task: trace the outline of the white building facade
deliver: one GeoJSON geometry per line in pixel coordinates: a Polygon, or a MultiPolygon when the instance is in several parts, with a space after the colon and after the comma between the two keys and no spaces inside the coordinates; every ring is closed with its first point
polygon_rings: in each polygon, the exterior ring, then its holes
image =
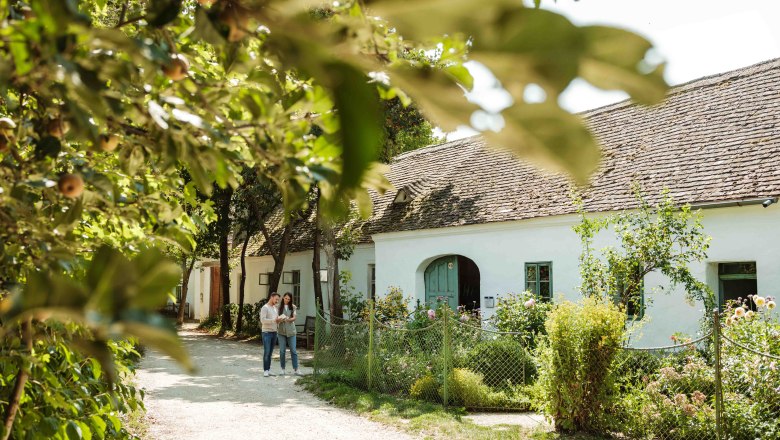
{"type": "MultiPolygon", "coordinates": [[[[393,286],[415,302],[450,296],[450,303],[476,307],[489,319],[501,296],[529,289],[555,300],[578,300],[580,239],[571,228],[581,220],[570,196],[571,185],[564,176],[542,173],[508,153],[489,149],[476,137],[405,153],[392,163],[387,177],[399,192],[374,196],[375,212],[363,227],[364,237],[349,261],[340,262],[340,269],[352,273],[351,286],[366,297],[384,294],[393,286]]],[[[603,161],[583,195],[584,211],[595,216],[637,207],[630,186],[637,183],[650,202],[657,202],[664,189],[678,202],[702,208],[704,232],[712,237],[706,261],[689,264],[692,273],[714,291],[720,302],[752,293],[774,296],[780,294],[780,182],[780,62],[775,60],[673,88],[665,104],[649,109],[623,102],[582,115],[603,147],[603,161]]],[[[702,304],[688,304],[680,287],[673,289],[662,275],[651,272],[644,281],[646,323],[635,343],[641,346],[665,345],[676,331],[694,335],[705,312],[702,304]]],[[[315,313],[311,243],[307,236],[311,221],[296,229],[278,292],[292,292],[300,301],[299,319],[315,313]]],[[[189,280],[189,300],[196,318],[203,319],[216,310],[211,306],[213,262],[206,262],[189,280]]],[[[260,242],[247,260],[246,303],[255,303],[269,294],[261,275],[273,271],[273,258],[263,254],[260,242]]],[[[614,234],[606,230],[595,239],[595,249],[615,244],[614,234]]],[[[237,302],[238,269],[231,272],[230,302],[237,302]]]]}

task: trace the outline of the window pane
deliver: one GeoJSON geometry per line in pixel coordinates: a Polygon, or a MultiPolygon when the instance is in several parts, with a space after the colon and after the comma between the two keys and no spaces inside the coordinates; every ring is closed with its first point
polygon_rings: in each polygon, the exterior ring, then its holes
{"type": "Polygon", "coordinates": [[[550,279],[550,267],[547,263],[543,265],[539,265],[539,277],[540,281],[549,281],[550,279]]]}
{"type": "Polygon", "coordinates": [[[538,292],[537,293],[536,283],[534,282],[528,282],[530,283],[526,283],[526,290],[531,292],[532,293],[537,294],[538,292]]]}
{"type": "Polygon", "coordinates": [[[548,282],[540,282],[539,285],[539,295],[543,298],[550,298],[550,283],[548,282]]]}
{"type": "Polygon", "coordinates": [[[534,264],[530,264],[526,266],[526,282],[529,283],[533,281],[535,282],[537,279],[537,265],[534,264]]]}

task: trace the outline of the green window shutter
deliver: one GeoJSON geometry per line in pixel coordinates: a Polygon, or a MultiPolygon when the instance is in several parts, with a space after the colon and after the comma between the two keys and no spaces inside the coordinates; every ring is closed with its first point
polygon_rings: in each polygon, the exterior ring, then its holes
{"type": "Polygon", "coordinates": [[[525,288],[532,293],[544,301],[548,301],[552,300],[553,284],[552,262],[534,262],[532,263],[525,263],[525,288]]]}

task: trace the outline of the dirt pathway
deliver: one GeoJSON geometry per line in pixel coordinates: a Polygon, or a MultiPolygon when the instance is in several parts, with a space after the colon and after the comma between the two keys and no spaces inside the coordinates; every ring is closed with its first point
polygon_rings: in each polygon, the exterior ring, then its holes
{"type": "MultiPolygon", "coordinates": [[[[406,439],[410,437],[392,428],[373,422],[351,413],[332,407],[295,385],[294,376],[262,378],[262,346],[253,344],[221,340],[195,331],[190,327],[181,332],[182,338],[198,370],[195,376],[186,375],[169,357],[150,350],[143,359],[137,376],[138,385],[146,390],[147,419],[149,427],[149,439],[235,439],[244,440],[277,438],[332,440],[369,438],[373,440],[406,439]]],[[[274,359],[272,371],[279,372],[278,359],[274,359]]],[[[310,369],[302,367],[303,373],[311,373],[310,369]]]]}

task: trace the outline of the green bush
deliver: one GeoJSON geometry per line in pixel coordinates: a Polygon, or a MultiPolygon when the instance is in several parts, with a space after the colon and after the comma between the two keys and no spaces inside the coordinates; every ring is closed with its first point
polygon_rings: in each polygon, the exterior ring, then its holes
{"type": "MultiPolygon", "coordinates": [[[[448,399],[451,403],[469,408],[473,408],[488,407],[492,397],[490,388],[484,383],[482,374],[474,372],[464,368],[454,368],[448,376],[448,399]]],[[[443,399],[444,388],[440,387],[440,393],[443,399]]]]}
{"type": "Polygon", "coordinates": [[[536,346],[538,336],[546,334],[545,321],[553,305],[549,302],[540,301],[533,293],[527,291],[520,294],[509,294],[499,298],[497,307],[494,314],[490,319],[498,331],[518,333],[515,337],[527,347],[532,348],[536,346]],[[533,305],[528,307],[529,300],[533,300],[533,305]]]}
{"type": "Polygon", "coordinates": [[[431,375],[426,375],[417,380],[410,389],[409,393],[410,397],[420,400],[425,400],[435,402],[440,402],[441,400],[438,390],[441,386],[440,381],[436,380],[436,378],[431,375]]]}
{"type": "Polygon", "coordinates": [[[494,340],[481,341],[471,349],[465,358],[465,366],[475,372],[482,374],[487,385],[494,388],[506,388],[515,385],[526,384],[532,382],[536,375],[536,370],[533,359],[520,343],[513,339],[506,337],[501,337],[494,340]]]}
{"type": "MultiPolygon", "coordinates": [[[[403,297],[403,293],[398,287],[390,287],[388,293],[383,297],[378,297],[375,301],[375,316],[378,321],[385,324],[405,324],[409,314],[409,307],[410,299],[403,297]]],[[[369,311],[368,309],[364,309],[362,320],[367,320],[369,311]]]]}
{"type": "Polygon", "coordinates": [[[643,377],[643,384],[633,387],[629,387],[622,397],[616,404],[614,430],[633,436],[660,438],[675,440],[714,438],[715,414],[713,403],[715,387],[714,369],[695,351],[668,356],[662,360],[661,367],[652,373],[643,377]]]}
{"type": "MultiPolygon", "coordinates": [[[[80,344],[85,346],[92,337],[88,332],[72,324],[65,325],[57,324],[45,326],[38,323],[41,337],[34,342],[34,354],[23,362],[31,367],[11,436],[16,439],[35,438],[73,438],[77,431],[82,432],[77,438],[86,438],[92,434],[101,438],[128,439],[133,437],[123,425],[121,416],[143,407],[142,392],[130,384],[128,379],[132,376],[140,356],[135,350],[133,342],[125,340],[109,341],[108,345],[117,381],[112,387],[99,361],[71,348],[75,340],[84,341],[80,344]]],[[[18,349],[20,341],[18,337],[11,335],[3,339],[0,349],[0,392],[4,396],[10,396],[20,365],[12,360],[11,354],[18,349]]],[[[0,413],[5,414],[9,402],[0,401],[0,413]]]]}
{"type": "Polygon", "coordinates": [[[376,380],[380,391],[392,394],[406,394],[418,380],[430,374],[432,368],[427,359],[414,355],[403,354],[399,355],[390,355],[386,357],[379,357],[378,361],[379,367],[379,374],[376,380]]]}
{"type": "Polygon", "coordinates": [[[595,431],[603,421],[606,410],[610,407],[614,398],[614,378],[612,372],[613,361],[622,343],[626,316],[615,304],[596,298],[586,298],[578,304],[567,301],[558,305],[551,311],[545,324],[547,336],[538,349],[540,363],[539,374],[544,400],[543,411],[554,420],[556,429],[564,431],[595,431]]]}

